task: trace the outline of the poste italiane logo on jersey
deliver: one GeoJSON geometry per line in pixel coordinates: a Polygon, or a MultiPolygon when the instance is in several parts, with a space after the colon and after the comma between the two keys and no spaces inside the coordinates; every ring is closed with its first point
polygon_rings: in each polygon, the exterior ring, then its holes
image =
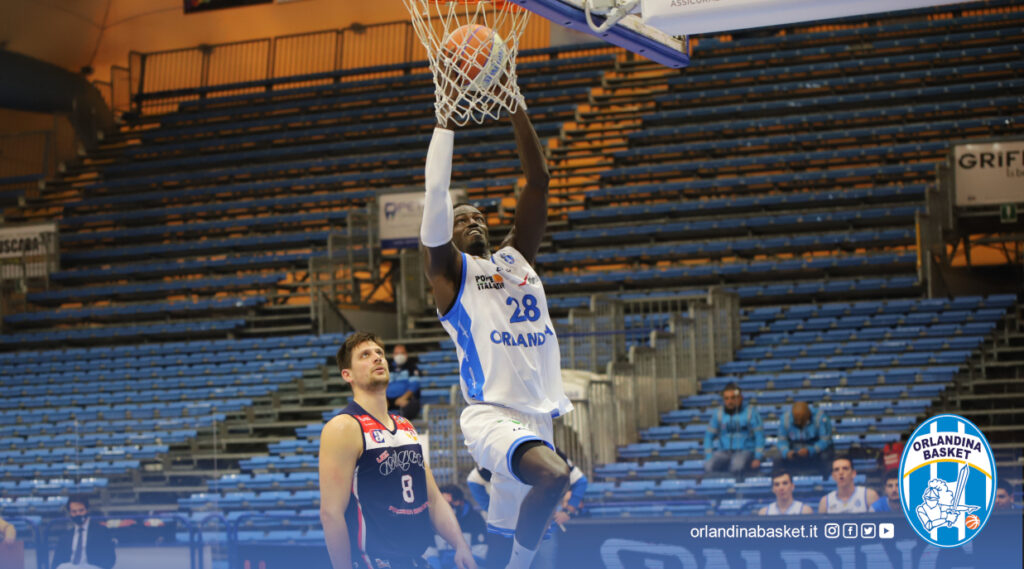
{"type": "Polygon", "coordinates": [[[959,416],[948,414],[929,418],[914,431],[904,449],[900,464],[900,497],[903,511],[910,524],[922,539],[936,546],[948,548],[961,546],[975,537],[984,527],[993,508],[996,488],[995,460],[991,449],[981,430],[970,421],[959,416]]]}

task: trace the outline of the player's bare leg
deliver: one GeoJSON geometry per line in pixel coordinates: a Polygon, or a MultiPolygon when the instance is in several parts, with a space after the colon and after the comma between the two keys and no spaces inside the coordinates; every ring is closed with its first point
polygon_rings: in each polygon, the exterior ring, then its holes
{"type": "Polygon", "coordinates": [[[508,565],[508,569],[528,569],[560,501],[570,485],[569,470],[566,462],[547,446],[539,443],[529,446],[520,456],[517,448],[519,479],[532,487],[521,504],[516,528],[512,553],[508,565]]]}

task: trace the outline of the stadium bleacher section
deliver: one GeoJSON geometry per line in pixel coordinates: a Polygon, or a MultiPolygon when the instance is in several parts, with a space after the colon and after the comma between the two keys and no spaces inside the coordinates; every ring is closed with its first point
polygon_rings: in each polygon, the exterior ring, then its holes
{"type": "MultiPolygon", "coordinates": [[[[972,352],[1016,301],[1013,295],[987,297],[843,303],[746,310],[744,344],[734,361],[719,367],[719,375],[701,382],[701,394],[683,398],[680,409],[662,415],[662,425],[641,432],[641,442],[620,448],[620,461],[595,467],[597,482],[588,488],[591,516],[644,515],[653,505],[636,501],[658,497],[658,508],[669,514],[712,511],[722,514],[751,513],[770,502],[772,460],[764,462],[759,471],[739,481],[727,476],[705,477],[702,445],[712,411],[721,405],[720,393],[725,384],[736,383],[745,392],[745,401],[760,412],[769,449],[773,446],[782,414],[794,401],[805,401],[821,407],[835,421],[835,450],[846,453],[883,446],[906,435],[965,366],[972,352]],[[823,342],[813,335],[832,330],[856,338],[863,334],[869,341],[823,342]],[[933,336],[923,337],[929,325],[943,328],[933,336]],[[904,329],[898,341],[881,334],[904,329]],[[963,326],[970,324],[979,335],[964,333],[963,326]],[[837,325],[845,318],[850,319],[844,328],[837,325]]],[[[795,477],[798,499],[809,498],[816,502],[827,490],[821,476],[795,477]]],[[[867,453],[854,464],[862,483],[878,469],[875,458],[867,453]]]]}
{"type": "Polygon", "coordinates": [[[253,406],[254,402],[268,398],[332,356],[343,336],[327,335],[264,339],[191,341],[0,353],[0,377],[6,397],[0,404],[0,419],[5,435],[0,441],[0,472],[4,473],[1,501],[6,514],[37,516],[59,512],[68,493],[111,491],[132,487],[143,473],[171,471],[172,463],[195,448],[196,437],[253,406]],[[177,447],[176,459],[168,452],[177,447]]]}

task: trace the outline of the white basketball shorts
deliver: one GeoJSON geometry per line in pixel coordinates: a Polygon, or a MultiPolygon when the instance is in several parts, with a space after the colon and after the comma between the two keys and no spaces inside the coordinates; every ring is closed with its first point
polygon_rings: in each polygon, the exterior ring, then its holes
{"type": "Polygon", "coordinates": [[[552,417],[542,414],[528,414],[507,408],[483,404],[468,405],[461,415],[460,423],[467,447],[478,465],[492,472],[490,499],[490,506],[487,513],[488,531],[512,538],[517,523],[520,505],[531,487],[518,480],[513,473],[511,463],[514,452],[523,443],[533,440],[542,442],[553,450],[552,417]]]}

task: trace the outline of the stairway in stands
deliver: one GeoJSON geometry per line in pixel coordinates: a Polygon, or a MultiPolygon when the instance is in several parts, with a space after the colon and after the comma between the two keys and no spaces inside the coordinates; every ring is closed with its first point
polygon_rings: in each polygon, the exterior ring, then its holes
{"type": "Polygon", "coordinates": [[[956,389],[944,402],[948,411],[959,414],[977,424],[985,434],[1000,460],[1019,458],[1024,450],[1024,303],[1018,299],[994,332],[971,360],[969,367],[957,383],[956,389]]]}

